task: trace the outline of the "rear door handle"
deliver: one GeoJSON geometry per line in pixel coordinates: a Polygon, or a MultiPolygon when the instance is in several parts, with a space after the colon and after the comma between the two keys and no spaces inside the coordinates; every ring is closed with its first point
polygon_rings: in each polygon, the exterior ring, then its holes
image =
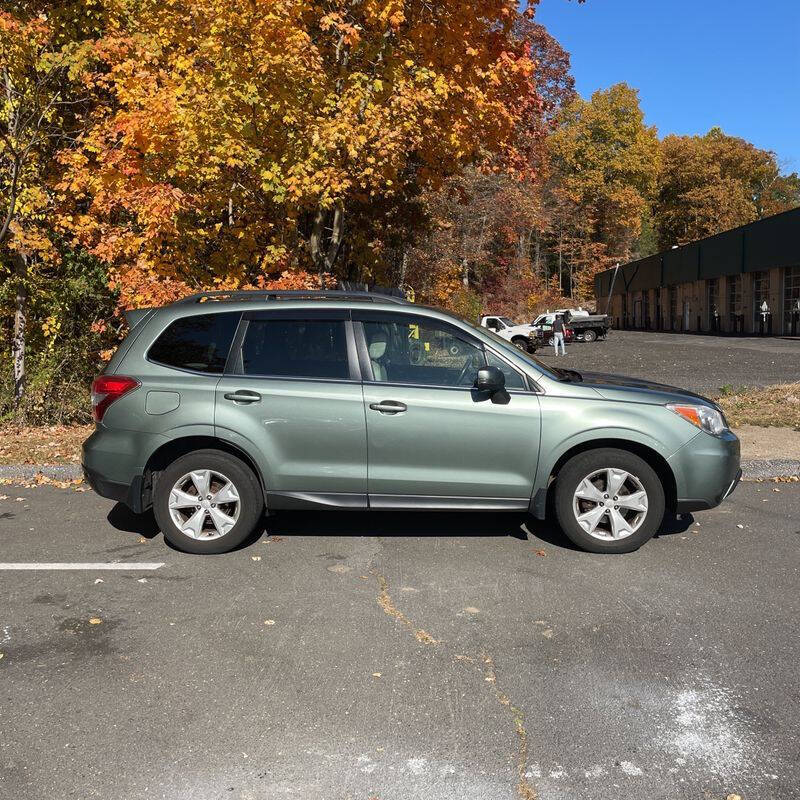
{"type": "Polygon", "coordinates": [[[246,404],[260,402],[262,396],[257,392],[249,390],[237,390],[237,391],[224,394],[224,398],[233,402],[246,404]]]}
{"type": "Polygon", "coordinates": [[[373,410],[386,414],[395,414],[405,412],[407,408],[406,404],[398,401],[389,400],[376,403],[371,403],[369,407],[373,410]]]}

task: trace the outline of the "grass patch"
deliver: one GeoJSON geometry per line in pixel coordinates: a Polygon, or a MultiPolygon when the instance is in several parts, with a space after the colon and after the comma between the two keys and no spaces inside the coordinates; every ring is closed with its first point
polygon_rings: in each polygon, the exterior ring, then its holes
{"type": "Polygon", "coordinates": [[[7,424],[0,427],[0,464],[63,464],[80,463],[80,452],[82,443],[94,429],[94,425],[80,425],[68,426],[60,425],[36,427],[32,426],[16,426],[7,424]]]}
{"type": "Polygon", "coordinates": [[[715,400],[723,410],[731,426],[736,427],[747,424],[765,427],[780,426],[790,427],[800,430],[800,382],[753,388],[743,388],[735,390],[728,386],[722,388],[715,400]]]}

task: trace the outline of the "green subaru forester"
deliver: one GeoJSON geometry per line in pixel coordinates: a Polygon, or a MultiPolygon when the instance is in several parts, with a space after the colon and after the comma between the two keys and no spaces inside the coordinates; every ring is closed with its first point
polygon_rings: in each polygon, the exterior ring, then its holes
{"type": "Polygon", "coordinates": [[[98,494],[123,502],[137,513],[152,507],[165,537],[179,549],[195,553],[220,553],[236,547],[253,533],[267,511],[310,508],[502,511],[528,512],[541,520],[552,507],[565,534],[581,548],[602,554],[634,551],[657,532],[666,511],[677,513],[714,508],[734,489],[741,475],[739,443],[715,403],[690,392],[634,379],[548,367],[487,330],[447,313],[379,294],[334,292],[213,292],[196,295],[166,307],[130,313],[131,331],[91,390],[96,429],[83,446],[83,466],[88,481],[98,494]]]}

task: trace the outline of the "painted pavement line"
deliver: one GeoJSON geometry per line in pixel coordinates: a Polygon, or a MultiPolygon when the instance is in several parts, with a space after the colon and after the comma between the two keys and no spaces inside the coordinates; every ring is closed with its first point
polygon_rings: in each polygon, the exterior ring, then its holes
{"type": "Polygon", "coordinates": [[[164,562],[39,562],[9,562],[0,564],[0,570],[11,571],[20,570],[24,571],[39,570],[86,570],[90,571],[105,570],[156,570],[164,566],[164,562]]]}

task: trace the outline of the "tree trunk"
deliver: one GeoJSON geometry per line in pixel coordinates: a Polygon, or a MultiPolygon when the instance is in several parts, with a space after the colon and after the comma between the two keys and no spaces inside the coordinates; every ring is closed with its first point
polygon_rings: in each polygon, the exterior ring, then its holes
{"type": "Polygon", "coordinates": [[[310,255],[322,282],[324,273],[331,273],[339,255],[344,239],[344,206],[339,202],[332,211],[320,208],[316,213],[309,242],[310,255]],[[330,228],[326,225],[330,219],[330,228]]]}
{"type": "Polygon", "coordinates": [[[12,355],[14,378],[14,409],[19,410],[25,391],[25,348],[28,294],[27,283],[27,256],[17,256],[15,267],[16,289],[14,321],[14,331],[12,343],[12,355]]]}

